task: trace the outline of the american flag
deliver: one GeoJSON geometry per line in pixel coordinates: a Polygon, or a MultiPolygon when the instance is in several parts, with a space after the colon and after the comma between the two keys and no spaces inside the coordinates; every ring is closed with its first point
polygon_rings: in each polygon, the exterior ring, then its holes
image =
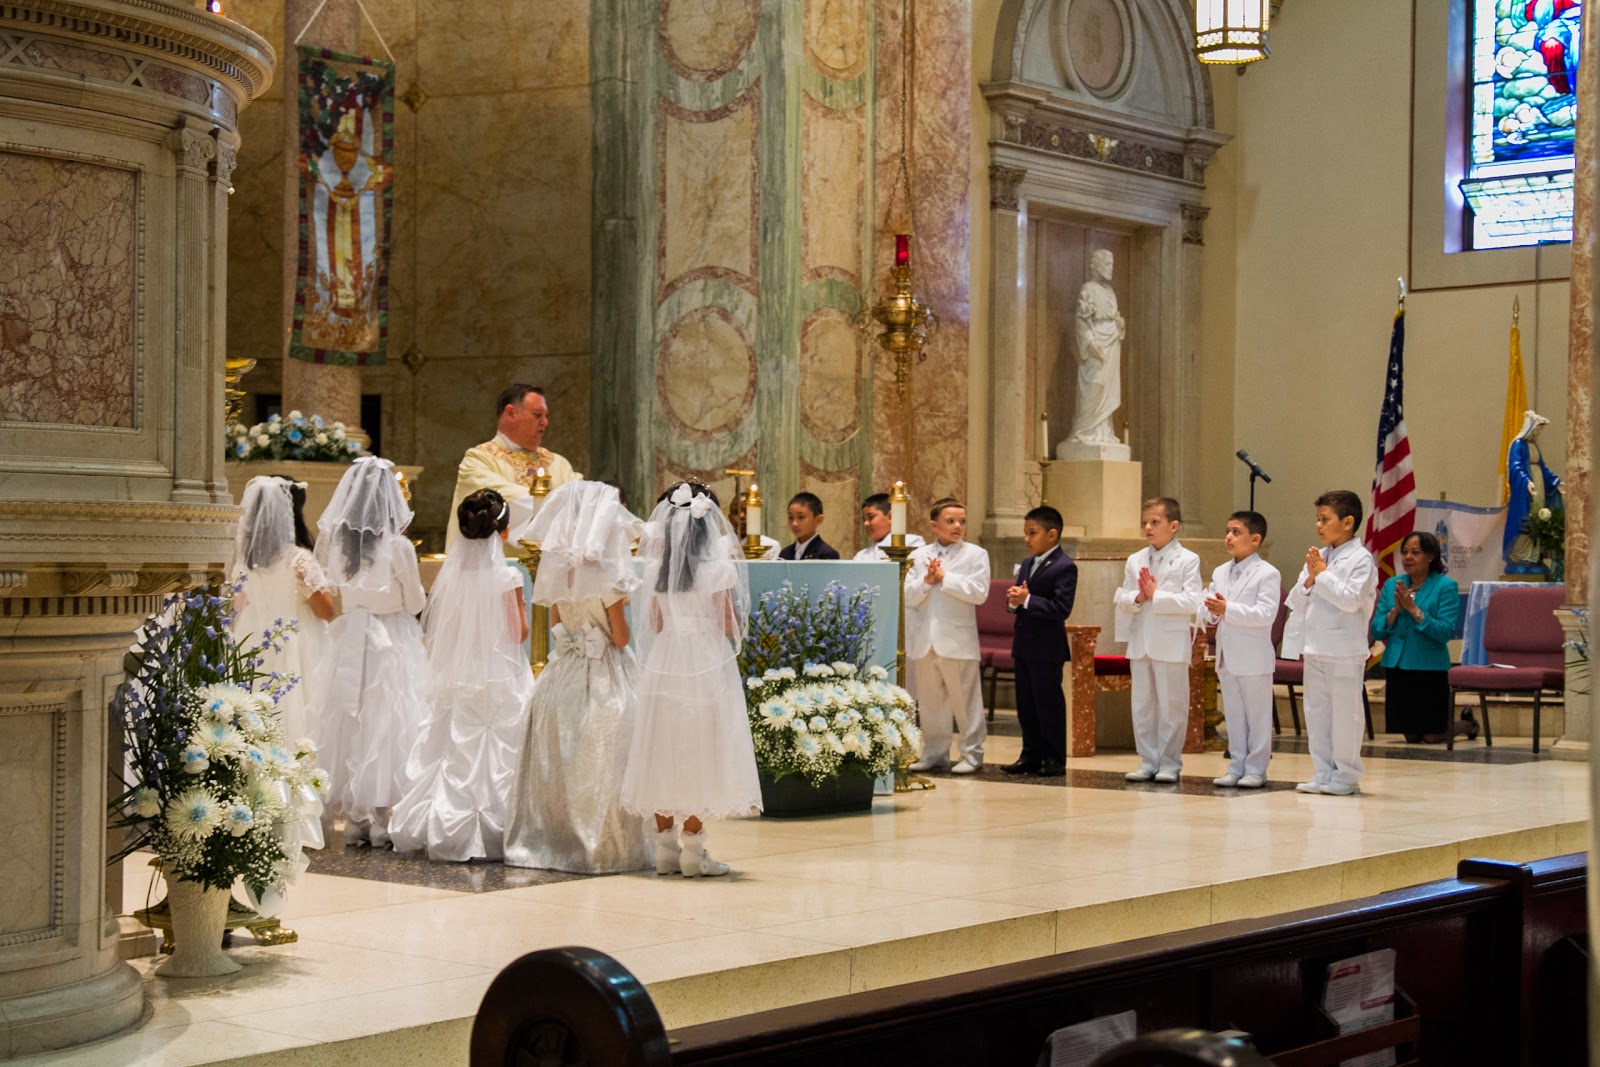
{"type": "Polygon", "coordinates": [[[1405,537],[1413,532],[1417,499],[1407,430],[1403,414],[1403,375],[1404,311],[1403,306],[1395,315],[1386,375],[1386,383],[1377,436],[1377,454],[1370,509],[1364,536],[1365,547],[1375,556],[1384,575],[1396,574],[1396,554],[1405,537]]]}

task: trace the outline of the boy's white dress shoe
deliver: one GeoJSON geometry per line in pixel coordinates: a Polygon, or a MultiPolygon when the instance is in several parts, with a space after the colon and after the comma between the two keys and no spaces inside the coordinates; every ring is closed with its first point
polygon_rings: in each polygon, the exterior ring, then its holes
{"type": "Polygon", "coordinates": [[[1173,784],[1179,782],[1179,773],[1174,771],[1160,771],[1155,774],[1153,779],[1156,783],[1165,784],[1173,784]]]}
{"type": "Polygon", "coordinates": [[[1242,782],[1241,777],[1230,772],[1214,779],[1212,784],[1217,787],[1230,788],[1240,786],[1242,782]]]}
{"type": "Polygon", "coordinates": [[[1136,770],[1125,774],[1125,780],[1131,782],[1148,782],[1156,777],[1154,770],[1142,766],[1136,770]]]}
{"type": "Polygon", "coordinates": [[[1238,779],[1237,785],[1239,788],[1250,789],[1258,789],[1264,787],[1266,781],[1265,777],[1261,775],[1247,774],[1238,779]]]}
{"type": "Polygon", "coordinates": [[[951,773],[958,775],[966,775],[975,773],[979,770],[980,764],[974,764],[964,757],[951,768],[951,773]]]}

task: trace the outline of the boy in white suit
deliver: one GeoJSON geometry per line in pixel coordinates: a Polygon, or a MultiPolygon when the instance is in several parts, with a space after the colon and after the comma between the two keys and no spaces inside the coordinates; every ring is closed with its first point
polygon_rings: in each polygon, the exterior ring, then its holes
{"type": "Polygon", "coordinates": [[[1313,780],[1297,785],[1299,792],[1342,796],[1359,795],[1363,769],[1360,752],[1363,732],[1362,686],[1369,647],[1369,625],[1377,594],[1378,570],[1372,554],[1355,538],[1364,513],[1359,496],[1347,489],[1326,492],[1315,500],[1317,531],[1325,547],[1307,549],[1305,564],[1287,598],[1290,609],[1303,620],[1304,700],[1308,745],[1314,768],[1313,780]]]}
{"type": "Polygon", "coordinates": [[[915,771],[950,768],[953,774],[972,774],[981,766],[987,729],[980,687],[980,657],[975,608],[988,597],[991,568],[987,551],[965,542],[966,516],[964,505],[948,497],[935,503],[930,512],[933,541],[913,552],[904,587],[908,673],[919,704],[924,745],[921,758],[910,766],[915,771]],[[953,720],[960,725],[959,762],[949,767],[953,720]]]}
{"type": "Polygon", "coordinates": [[[1202,600],[1199,557],[1175,540],[1182,516],[1177,500],[1161,497],[1146,501],[1141,510],[1141,527],[1148,546],[1128,557],[1123,584],[1115,593],[1116,622],[1115,640],[1126,641],[1132,676],[1132,713],[1136,747],[1141,761],[1138,769],[1124,776],[1128,781],[1174,783],[1179,780],[1189,704],[1188,674],[1193,628],[1202,600]]]}
{"type": "Polygon", "coordinates": [[[1215,569],[1205,603],[1207,624],[1216,626],[1216,668],[1228,734],[1230,762],[1227,772],[1212,783],[1218,787],[1261,788],[1265,783],[1272,742],[1271,725],[1275,655],[1271,635],[1281,599],[1281,577],[1278,570],[1259,556],[1258,550],[1268,530],[1265,518],[1255,511],[1239,511],[1228,517],[1224,541],[1230,560],[1215,569]]]}

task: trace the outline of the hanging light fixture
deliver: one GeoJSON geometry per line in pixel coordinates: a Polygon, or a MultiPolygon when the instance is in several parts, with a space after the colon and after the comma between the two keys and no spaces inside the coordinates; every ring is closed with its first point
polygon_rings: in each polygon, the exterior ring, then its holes
{"type": "Polygon", "coordinates": [[[1225,65],[1243,65],[1266,58],[1269,54],[1268,31],[1271,14],[1269,0],[1195,0],[1195,55],[1201,63],[1225,65]]]}
{"type": "Polygon", "coordinates": [[[906,399],[912,362],[924,358],[923,348],[939,326],[938,316],[913,293],[913,272],[910,261],[910,240],[915,231],[915,205],[911,187],[908,154],[910,111],[908,80],[913,38],[908,0],[902,0],[901,113],[901,130],[898,172],[886,212],[885,229],[894,223],[897,197],[903,187],[908,232],[895,234],[895,259],[890,274],[893,291],[869,307],[863,307],[856,320],[857,329],[865,336],[870,336],[878,325],[877,339],[882,348],[893,356],[897,393],[902,402],[906,399]]]}

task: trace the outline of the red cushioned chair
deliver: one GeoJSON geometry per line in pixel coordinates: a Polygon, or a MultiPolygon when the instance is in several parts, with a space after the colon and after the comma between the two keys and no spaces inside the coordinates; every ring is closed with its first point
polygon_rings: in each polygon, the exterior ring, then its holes
{"type": "MultiPolygon", "coordinates": [[[[1565,636],[1555,612],[1563,604],[1564,586],[1543,583],[1494,591],[1485,613],[1484,648],[1488,663],[1507,666],[1455,666],[1448,671],[1452,713],[1457,690],[1476,690],[1479,696],[1482,727],[1486,745],[1492,746],[1487,694],[1533,693],[1532,752],[1539,752],[1542,696],[1547,692],[1564,692],[1565,636]]],[[[1453,734],[1447,739],[1447,748],[1453,749],[1453,734]]]]}
{"type": "Polygon", "coordinates": [[[987,599],[975,609],[980,651],[980,675],[987,684],[987,719],[992,722],[995,715],[996,691],[998,680],[1002,674],[1013,680],[1015,676],[1015,664],[1012,655],[1012,640],[1015,616],[1007,611],[1007,590],[1015,583],[1010,579],[991,579],[987,599]]]}

